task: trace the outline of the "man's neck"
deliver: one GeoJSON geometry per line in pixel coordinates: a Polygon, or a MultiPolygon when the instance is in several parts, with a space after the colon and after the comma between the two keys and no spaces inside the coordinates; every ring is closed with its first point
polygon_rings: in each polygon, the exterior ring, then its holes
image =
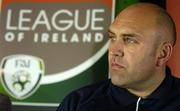
{"type": "Polygon", "coordinates": [[[149,82],[147,83],[141,83],[139,86],[141,87],[136,86],[139,88],[133,88],[135,87],[131,88],[127,88],[128,91],[133,94],[139,97],[146,98],[151,94],[153,93],[151,92],[153,92],[159,87],[157,86],[161,86],[160,85],[164,79],[165,78],[165,74],[162,74],[158,75],[158,77],[155,77],[151,80],[146,82],[149,82]]]}

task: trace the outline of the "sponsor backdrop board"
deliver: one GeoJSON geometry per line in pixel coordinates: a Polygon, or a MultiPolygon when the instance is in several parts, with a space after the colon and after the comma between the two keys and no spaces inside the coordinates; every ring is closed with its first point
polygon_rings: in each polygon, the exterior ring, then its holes
{"type": "Polygon", "coordinates": [[[0,47],[0,66],[2,70],[1,77],[0,92],[4,93],[10,96],[13,103],[13,111],[52,111],[56,109],[59,104],[67,94],[73,90],[88,84],[91,84],[108,78],[107,50],[108,46],[108,41],[107,30],[114,17],[115,0],[46,0],[3,0],[1,6],[0,43],[2,47],[0,47]]]}
{"type": "MultiPolygon", "coordinates": [[[[108,78],[108,70],[107,53],[108,43],[107,30],[115,15],[124,8],[129,5],[138,2],[142,2],[139,0],[1,0],[0,37],[0,66],[2,70],[1,73],[0,92],[9,95],[13,104],[13,111],[55,111],[59,104],[68,93],[77,88],[103,80],[108,78]]],[[[165,2],[160,0],[155,3],[165,6],[165,2]]]]}

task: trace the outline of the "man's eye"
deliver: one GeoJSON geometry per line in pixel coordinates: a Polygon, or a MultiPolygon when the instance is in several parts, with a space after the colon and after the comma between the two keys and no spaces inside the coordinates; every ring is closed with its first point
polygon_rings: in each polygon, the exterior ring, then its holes
{"type": "Polygon", "coordinates": [[[109,39],[113,41],[117,40],[116,39],[116,37],[115,36],[109,35],[109,39]]]}
{"type": "Polygon", "coordinates": [[[124,42],[127,43],[132,43],[130,44],[137,43],[138,43],[137,40],[136,40],[133,38],[126,37],[125,39],[124,37],[124,42]]]}

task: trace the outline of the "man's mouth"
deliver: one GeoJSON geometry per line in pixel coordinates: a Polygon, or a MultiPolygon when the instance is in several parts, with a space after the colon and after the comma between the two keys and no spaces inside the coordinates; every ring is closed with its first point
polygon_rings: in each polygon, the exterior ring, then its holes
{"type": "Polygon", "coordinates": [[[123,68],[125,67],[115,62],[112,62],[111,64],[111,68],[114,70],[118,70],[123,68]]]}

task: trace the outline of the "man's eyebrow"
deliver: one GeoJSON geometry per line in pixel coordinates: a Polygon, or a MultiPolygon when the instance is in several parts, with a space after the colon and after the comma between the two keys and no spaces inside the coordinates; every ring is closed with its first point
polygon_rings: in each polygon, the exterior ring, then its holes
{"type": "Polygon", "coordinates": [[[127,37],[136,37],[138,35],[134,34],[122,34],[122,36],[127,37]]]}
{"type": "Polygon", "coordinates": [[[109,29],[108,28],[108,33],[115,34],[114,32],[113,32],[109,29]]]}
{"type": "MultiPolygon", "coordinates": [[[[130,33],[128,32],[126,33],[127,32],[121,34],[118,36],[125,37],[129,37],[136,38],[140,38],[140,35],[134,33],[130,33]]],[[[114,32],[109,29],[108,28],[108,33],[114,35],[116,35],[114,32]]]]}

